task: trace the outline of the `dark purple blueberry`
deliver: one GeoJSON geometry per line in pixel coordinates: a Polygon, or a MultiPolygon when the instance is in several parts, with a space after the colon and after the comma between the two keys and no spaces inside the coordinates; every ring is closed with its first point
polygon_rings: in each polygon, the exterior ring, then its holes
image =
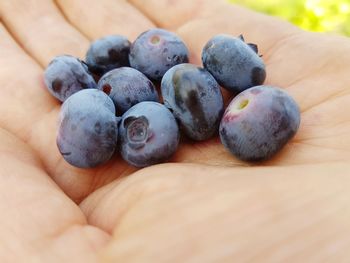
{"type": "Polygon", "coordinates": [[[222,95],[219,85],[210,73],[204,69],[191,64],[180,64],[170,69],[164,76],[161,83],[161,90],[165,106],[169,108],[173,113],[175,117],[180,123],[184,131],[188,137],[194,140],[205,140],[216,134],[217,132],[224,108],[222,95]]]}
{"type": "Polygon", "coordinates": [[[234,98],[226,110],[220,124],[220,135],[221,141],[228,150],[239,159],[246,161],[260,161],[269,159],[285,146],[290,139],[295,135],[299,127],[300,121],[300,112],[298,106],[291,96],[281,89],[269,86],[258,86],[246,90],[234,98]]]}
{"type": "Polygon", "coordinates": [[[238,37],[234,37],[227,35],[218,35],[209,40],[209,41],[202,50],[202,59],[204,67],[211,73],[221,86],[230,91],[236,92],[240,92],[251,87],[263,84],[266,78],[266,74],[264,62],[258,54],[258,50],[257,45],[249,43],[248,44],[244,42],[243,36],[238,37]]]}
{"type": "Polygon", "coordinates": [[[90,47],[86,55],[86,62],[88,65],[90,71],[100,77],[107,72],[113,69],[125,66],[129,66],[129,62],[128,55],[129,57],[130,47],[131,43],[126,37],[118,35],[111,35],[98,39],[91,43],[90,47]]]}
{"type": "Polygon", "coordinates": [[[54,58],[50,63],[46,69],[44,73],[44,80],[47,88],[52,95],[58,99],[63,102],[70,96],[76,92],[83,89],[87,89],[96,88],[96,83],[91,75],[89,74],[87,66],[80,60],[72,56],[66,55],[62,55],[54,58]]]}
{"type": "Polygon", "coordinates": [[[117,115],[121,115],[131,107],[136,104],[142,101],[159,101],[158,93],[153,84],[145,75],[135,69],[128,67],[124,67],[115,69],[107,73],[99,80],[98,85],[98,89],[102,90],[111,97],[115,105],[117,115]]]}
{"type": "Polygon", "coordinates": [[[71,96],[63,103],[60,114],[59,128],[57,138],[57,146],[64,159],[69,163],[74,166],[82,168],[90,168],[95,167],[104,163],[110,159],[115,151],[116,147],[118,131],[118,123],[115,114],[115,110],[113,102],[104,92],[96,89],[89,89],[80,91],[71,96]]]}
{"type": "Polygon", "coordinates": [[[120,148],[122,157],[130,164],[137,167],[144,167],[167,161],[175,152],[177,149],[179,141],[179,130],[175,119],[171,112],[162,104],[155,102],[141,102],[128,110],[122,117],[119,127],[119,132],[120,148]]]}
{"type": "Polygon", "coordinates": [[[159,81],[168,69],[178,64],[184,63],[188,62],[189,51],[183,41],[174,33],[161,29],[151,29],[141,34],[132,45],[130,51],[129,60],[132,67],[140,71],[150,78],[150,79],[159,81]]]}

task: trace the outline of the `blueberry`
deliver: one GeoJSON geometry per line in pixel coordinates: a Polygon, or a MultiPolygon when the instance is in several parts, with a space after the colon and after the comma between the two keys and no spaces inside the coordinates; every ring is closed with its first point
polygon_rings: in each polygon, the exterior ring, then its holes
{"type": "Polygon", "coordinates": [[[238,37],[234,37],[227,35],[218,35],[210,39],[203,49],[202,54],[202,59],[204,67],[211,73],[221,86],[230,91],[239,92],[251,87],[263,84],[266,78],[266,74],[264,62],[258,54],[258,49],[256,44],[248,44],[244,42],[243,36],[238,37]]]}
{"type": "Polygon", "coordinates": [[[300,121],[300,114],[298,106],[291,96],[281,89],[269,86],[258,86],[246,90],[234,98],[226,110],[220,124],[220,135],[221,141],[229,151],[239,159],[246,161],[260,161],[269,159],[279,151],[296,133],[299,127],[300,121]]]}
{"type": "Polygon", "coordinates": [[[129,60],[128,58],[131,44],[127,38],[123,36],[117,35],[111,35],[103,38],[98,39],[91,43],[90,47],[87,52],[86,57],[86,62],[89,66],[89,70],[95,74],[100,77],[107,72],[113,69],[125,66],[129,66],[129,60]]]}
{"type": "Polygon", "coordinates": [[[169,110],[162,104],[155,102],[141,102],[128,110],[122,117],[119,128],[119,132],[120,148],[122,157],[130,164],[137,167],[144,167],[163,162],[169,159],[175,152],[178,146],[179,138],[179,130],[175,119],[169,110]]]}
{"type": "Polygon", "coordinates": [[[178,36],[171,32],[161,29],[152,29],[141,34],[132,45],[130,51],[129,60],[132,67],[140,71],[153,80],[159,81],[168,69],[178,64],[184,63],[188,62],[188,50],[183,41],[178,36]]]}
{"type": "Polygon", "coordinates": [[[83,89],[87,89],[96,88],[96,84],[92,76],[89,74],[87,66],[80,60],[72,56],[66,55],[62,55],[54,58],[50,63],[46,69],[44,75],[44,80],[47,88],[52,95],[58,99],[63,102],[70,96],[76,92],[83,89]]]}
{"type": "Polygon", "coordinates": [[[128,67],[124,67],[115,69],[107,73],[99,80],[98,85],[98,89],[102,90],[111,97],[115,105],[116,109],[117,115],[122,114],[134,105],[142,101],[154,101],[158,102],[159,100],[158,94],[152,82],[143,74],[135,69],[128,67]]]}
{"type": "Polygon", "coordinates": [[[60,114],[59,129],[57,137],[57,146],[64,159],[69,163],[74,166],[82,168],[88,168],[95,167],[104,163],[112,157],[116,147],[118,131],[117,121],[115,115],[115,110],[113,102],[104,92],[96,89],[89,89],[80,91],[71,96],[63,103],[60,114]]]}
{"type": "Polygon", "coordinates": [[[191,64],[180,64],[170,69],[164,76],[161,83],[161,89],[164,103],[173,113],[176,118],[180,123],[187,136],[195,140],[204,140],[210,138],[217,132],[223,111],[223,99],[219,85],[210,73],[204,69],[191,64]]]}

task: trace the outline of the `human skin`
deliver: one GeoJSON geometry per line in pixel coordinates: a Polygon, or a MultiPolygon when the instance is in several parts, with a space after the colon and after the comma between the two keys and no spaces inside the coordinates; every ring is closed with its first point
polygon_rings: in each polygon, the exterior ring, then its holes
{"type": "MultiPolygon", "coordinates": [[[[96,1],[42,0],[0,1],[0,86],[1,90],[0,103],[0,262],[244,262],[347,262],[350,256],[349,162],[350,156],[350,73],[350,40],[344,37],[303,32],[287,23],[221,1],[199,0],[188,1],[142,0],[123,1],[111,0],[96,1]],[[282,87],[297,101],[301,109],[301,127],[295,138],[272,160],[254,166],[238,161],[224,149],[217,138],[199,143],[183,141],[171,163],[155,166],[137,171],[117,156],[103,167],[87,170],[72,167],[63,160],[58,151],[55,142],[60,104],[45,89],[43,82],[43,71],[51,59],[58,54],[70,54],[83,58],[91,40],[110,34],[124,34],[132,41],[142,32],[156,25],[176,32],[187,44],[191,53],[191,62],[199,64],[202,47],[210,37],[221,32],[237,36],[243,33],[247,42],[257,43],[267,67],[267,79],[265,83],[282,87]]],[[[226,103],[231,95],[223,90],[226,103]]]]}

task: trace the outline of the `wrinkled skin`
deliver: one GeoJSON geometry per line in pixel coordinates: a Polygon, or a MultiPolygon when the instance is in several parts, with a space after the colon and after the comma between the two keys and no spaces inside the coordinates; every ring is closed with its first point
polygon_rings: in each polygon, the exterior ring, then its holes
{"type": "Polygon", "coordinates": [[[145,101],[131,107],[122,117],[119,127],[119,144],[121,155],[129,164],[138,167],[144,167],[164,162],[168,160],[176,151],[179,143],[179,129],[176,120],[170,111],[162,104],[155,102],[145,101]]]}
{"type": "MultiPolygon", "coordinates": [[[[0,1],[0,86],[2,92],[0,98],[0,173],[1,179],[0,262],[97,262],[99,258],[107,262],[229,262],[267,262],[347,262],[350,256],[349,164],[350,152],[350,75],[350,42],[348,38],[303,32],[280,20],[262,15],[219,1],[200,0],[190,1],[137,0],[129,1],[106,0],[102,2],[81,0],[35,1],[0,1]],[[151,21],[160,26],[173,30],[183,38],[192,53],[191,62],[199,64],[202,47],[214,34],[227,33],[235,36],[244,33],[247,42],[257,43],[267,65],[267,83],[285,88],[298,103],[301,110],[302,124],[296,136],[275,158],[258,166],[251,167],[239,161],[226,151],[217,138],[201,143],[183,142],[169,164],[160,165],[137,171],[117,157],[99,169],[84,170],[73,168],[62,159],[55,144],[60,103],[45,90],[42,79],[44,68],[55,55],[65,53],[83,57],[89,45],[89,40],[115,33],[125,35],[132,41],[140,33],[154,26],[151,21]]],[[[224,92],[226,103],[230,98],[229,93],[224,92]]]]}
{"type": "Polygon", "coordinates": [[[250,88],[239,94],[231,101],[226,110],[220,124],[219,134],[221,141],[229,151],[239,159],[244,161],[255,162],[266,160],[270,158],[281,150],[292,137],[294,137],[300,125],[300,112],[298,106],[291,96],[280,88],[263,85],[250,88]]]}

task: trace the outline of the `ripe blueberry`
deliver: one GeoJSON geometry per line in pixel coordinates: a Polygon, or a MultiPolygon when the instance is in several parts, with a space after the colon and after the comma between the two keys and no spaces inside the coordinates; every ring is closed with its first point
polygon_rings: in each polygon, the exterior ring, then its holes
{"type": "Polygon", "coordinates": [[[89,67],[89,71],[100,77],[107,72],[113,69],[125,66],[129,66],[129,60],[128,58],[131,44],[127,38],[123,36],[117,35],[111,35],[98,39],[91,43],[90,47],[87,52],[86,57],[86,62],[89,67]]]}
{"type": "Polygon", "coordinates": [[[194,140],[204,140],[213,136],[217,131],[223,111],[223,99],[219,85],[210,73],[204,69],[191,64],[180,64],[170,69],[164,76],[161,83],[161,90],[165,106],[171,109],[176,119],[180,122],[183,129],[187,136],[194,140]]]}
{"type": "Polygon", "coordinates": [[[174,33],[161,29],[151,29],[141,34],[132,45],[130,51],[129,59],[131,67],[132,67],[140,71],[153,80],[160,80],[167,70],[178,64],[188,62],[188,50],[183,41],[174,33]]]}
{"type": "Polygon", "coordinates": [[[117,115],[121,115],[131,107],[136,104],[142,101],[159,101],[158,93],[153,84],[146,76],[137,70],[129,67],[120,67],[122,68],[115,69],[107,73],[99,80],[98,85],[98,89],[102,90],[111,97],[115,105],[117,115]]]}
{"type": "Polygon", "coordinates": [[[296,133],[299,127],[300,121],[300,114],[298,106],[291,96],[281,89],[269,86],[257,86],[246,90],[235,97],[229,105],[225,112],[221,122],[219,130],[221,141],[228,150],[239,159],[246,161],[256,161],[267,160],[277,153],[296,133]]]}
{"type": "Polygon", "coordinates": [[[113,102],[104,92],[96,89],[86,89],[78,92],[71,96],[63,103],[60,114],[59,128],[57,138],[57,145],[60,152],[65,160],[72,165],[81,168],[91,168],[103,164],[111,158],[115,150],[116,146],[118,132],[117,121],[115,115],[115,110],[113,102]]]}
{"type": "Polygon", "coordinates": [[[70,96],[76,92],[83,89],[87,89],[96,88],[96,84],[92,76],[89,74],[87,66],[80,60],[72,56],[66,55],[62,55],[54,58],[50,63],[46,69],[44,75],[44,80],[47,88],[52,95],[58,99],[63,102],[70,96]]]}
{"type": "Polygon", "coordinates": [[[258,51],[257,45],[245,43],[243,37],[234,37],[227,35],[218,35],[210,39],[203,49],[202,54],[202,59],[204,67],[211,73],[221,86],[230,91],[239,92],[251,87],[263,84],[265,80],[266,76],[265,66],[263,61],[257,53],[258,51]]]}

